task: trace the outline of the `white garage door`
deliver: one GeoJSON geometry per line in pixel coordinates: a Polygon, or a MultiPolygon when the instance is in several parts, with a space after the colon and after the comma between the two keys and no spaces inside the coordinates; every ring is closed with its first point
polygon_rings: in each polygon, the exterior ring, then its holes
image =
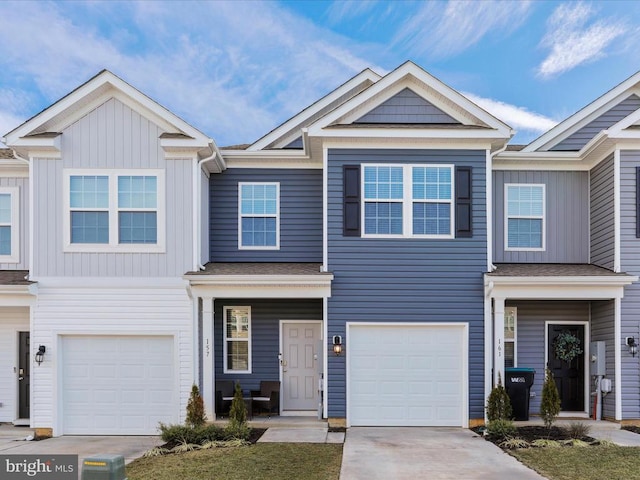
{"type": "Polygon", "coordinates": [[[467,335],[466,324],[428,324],[411,325],[403,324],[365,325],[349,324],[348,329],[348,341],[346,348],[348,358],[347,413],[350,426],[467,426],[467,335]]]}
{"type": "Polygon", "coordinates": [[[65,434],[117,434],[124,435],[157,434],[158,421],[166,423],[176,422],[178,413],[173,348],[173,337],[131,336],[71,336],[62,338],[62,364],[63,430],[65,434]]]}

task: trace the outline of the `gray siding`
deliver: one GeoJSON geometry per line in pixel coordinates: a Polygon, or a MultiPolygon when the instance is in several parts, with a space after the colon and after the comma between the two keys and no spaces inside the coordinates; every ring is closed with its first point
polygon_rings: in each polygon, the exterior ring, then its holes
{"type": "MultiPolygon", "coordinates": [[[[335,277],[332,286],[332,297],[328,299],[328,339],[337,334],[345,336],[346,322],[462,322],[469,324],[469,418],[484,418],[483,274],[486,270],[487,257],[485,151],[443,150],[361,150],[337,149],[328,151],[328,267],[335,277]],[[343,188],[342,165],[362,163],[451,163],[473,167],[473,237],[447,240],[411,239],[383,239],[344,237],[342,216],[343,188]]],[[[345,417],[346,399],[345,356],[328,355],[328,387],[329,417],[345,417]]]]}
{"type": "Polygon", "coordinates": [[[589,302],[563,301],[509,301],[506,305],[517,307],[517,366],[534,368],[536,372],[531,392],[536,394],[530,401],[530,414],[538,414],[540,410],[540,403],[546,365],[545,352],[545,321],[589,321],[589,302]]]}
{"type": "Polygon", "coordinates": [[[322,171],[307,169],[229,169],[222,173],[210,177],[210,257],[212,262],[322,262],[322,171]],[[280,250],[238,250],[238,182],[280,182],[280,250]]]}
{"type": "MultiPolygon", "coordinates": [[[[612,392],[603,398],[603,407],[602,418],[615,419],[615,355],[614,332],[614,310],[615,306],[614,301],[593,301],[591,304],[591,341],[606,341],[606,376],[612,380],[612,392]]],[[[623,357],[625,353],[623,349],[623,357]]]]}
{"type": "Polygon", "coordinates": [[[16,233],[12,231],[12,235],[19,234],[19,263],[0,263],[0,270],[29,270],[29,180],[25,177],[13,178],[15,177],[0,177],[0,187],[18,187],[19,191],[18,197],[19,207],[19,229],[16,233]]]}
{"type": "Polygon", "coordinates": [[[614,266],[615,245],[614,212],[614,167],[613,156],[610,156],[590,171],[590,246],[591,256],[590,263],[613,270],[614,266]]]}
{"type": "Polygon", "coordinates": [[[214,325],[215,373],[216,380],[231,380],[240,382],[242,389],[258,389],[261,380],[279,380],[279,343],[280,339],[279,326],[280,320],[322,320],[322,300],[318,299],[285,300],[279,299],[251,300],[245,299],[216,299],[214,307],[215,320],[214,325]],[[252,354],[252,374],[223,374],[223,310],[225,306],[251,306],[252,354]]]}
{"type": "MultiPolygon", "coordinates": [[[[625,296],[622,300],[621,339],[615,339],[622,344],[622,383],[623,387],[622,398],[623,419],[635,419],[640,418],[640,354],[633,357],[628,354],[624,341],[626,336],[633,336],[640,339],[640,320],[638,314],[640,310],[640,284],[636,283],[625,288],[625,296]]],[[[621,151],[621,270],[634,275],[640,275],[640,239],[636,238],[636,167],[640,165],[640,151],[621,151]]]]}
{"type": "Polygon", "coordinates": [[[421,124],[459,124],[459,122],[408,88],[401,91],[358,119],[353,123],[398,123],[421,124]]]}
{"type": "Polygon", "coordinates": [[[591,122],[551,148],[552,151],[578,151],[592,139],[596,135],[601,131],[606,129],[618,122],[640,108],[640,98],[634,94],[630,96],[591,122]]]}
{"type": "Polygon", "coordinates": [[[298,137],[298,138],[294,140],[288,144],[283,148],[287,149],[303,149],[303,141],[302,137],[298,137]]]}
{"type": "Polygon", "coordinates": [[[35,159],[33,163],[33,182],[35,191],[34,220],[34,256],[33,273],[34,277],[49,276],[81,276],[165,277],[181,275],[192,268],[193,229],[192,220],[192,163],[188,160],[166,160],[158,138],[163,132],[160,128],[115,99],[111,99],[66,129],[62,135],[62,159],[35,159]],[[165,169],[166,221],[166,253],[63,253],[63,194],[63,172],[64,168],[165,169]]]}
{"type": "Polygon", "coordinates": [[[494,222],[494,262],[499,263],[587,263],[589,259],[589,176],[587,172],[541,171],[494,171],[493,176],[494,222]],[[506,183],[546,184],[545,241],[546,251],[506,251],[504,235],[505,229],[505,187],[506,183]]]}

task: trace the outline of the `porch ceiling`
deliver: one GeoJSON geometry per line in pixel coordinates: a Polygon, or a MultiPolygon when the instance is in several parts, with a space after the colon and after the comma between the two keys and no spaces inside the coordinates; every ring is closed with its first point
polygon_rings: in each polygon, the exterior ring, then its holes
{"type": "Polygon", "coordinates": [[[622,298],[624,293],[624,286],[638,281],[638,277],[624,273],[618,273],[592,264],[499,264],[495,271],[484,274],[486,297],[499,298],[542,299],[588,299],[597,300],[617,298],[622,298]]]}
{"type": "Polygon", "coordinates": [[[334,277],[332,273],[321,271],[322,263],[253,263],[239,262],[237,263],[208,263],[203,271],[189,272],[183,277],[190,283],[191,291],[198,296],[216,298],[325,298],[331,296],[331,283],[334,277]]]}

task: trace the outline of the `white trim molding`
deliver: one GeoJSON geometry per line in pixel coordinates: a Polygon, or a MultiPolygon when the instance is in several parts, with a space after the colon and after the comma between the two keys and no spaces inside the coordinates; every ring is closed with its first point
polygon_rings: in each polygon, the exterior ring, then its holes
{"type": "Polygon", "coordinates": [[[546,184],[509,183],[504,183],[504,241],[505,251],[546,251],[546,184]],[[518,219],[531,220],[541,219],[541,247],[511,247],[509,244],[509,219],[520,220],[518,219]],[[526,215],[509,215],[509,190],[512,188],[522,188],[522,187],[535,189],[540,188],[542,191],[541,202],[542,200],[542,215],[537,215],[532,214],[526,215]]]}
{"type": "MultiPolygon", "coordinates": [[[[251,306],[224,306],[222,322],[223,326],[222,330],[223,354],[223,374],[252,374],[252,327],[251,306]],[[238,342],[247,343],[247,369],[237,369],[229,368],[228,361],[228,342],[238,342]],[[246,311],[247,327],[247,337],[234,337],[229,335],[227,329],[227,315],[236,309],[239,312],[246,311]]],[[[242,319],[236,318],[236,323],[242,319]]]]}
{"type": "Polygon", "coordinates": [[[20,203],[20,188],[16,186],[17,187],[0,187],[0,195],[8,195],[10,203],[10,217],[9,221],[0,223],[0,227],[10,227],[10,253],[5,255],[0,255],[0,263],[20,263],[20,247],[22,243],[20,226],[21,222],[20,216],[21,212],[20,203]]]}

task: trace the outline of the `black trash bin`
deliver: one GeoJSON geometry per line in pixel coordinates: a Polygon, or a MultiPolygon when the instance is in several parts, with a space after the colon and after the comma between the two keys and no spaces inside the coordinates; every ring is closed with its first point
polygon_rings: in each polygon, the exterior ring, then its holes
{"type": "Polygon", "coordinates": [[[515,420],[524,421],[529,420],[530,389],[534,381],[535,370],[532,368],[505,368],[505,388],[510,399],[515,420]]]}

